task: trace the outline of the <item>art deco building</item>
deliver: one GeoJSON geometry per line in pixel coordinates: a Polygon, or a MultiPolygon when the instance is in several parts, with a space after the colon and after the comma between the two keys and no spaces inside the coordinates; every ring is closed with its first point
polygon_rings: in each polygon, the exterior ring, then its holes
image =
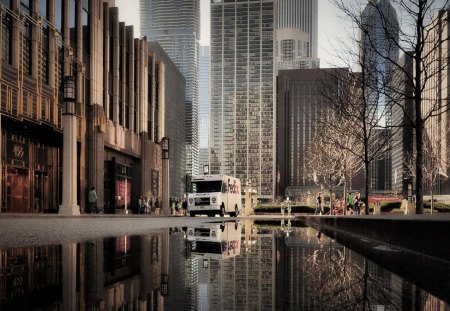
{"type": "Polygon", "coordinates": [[[232,175],[245,180],[251,179],[261,199],[273,199],[274,191],[275,134],[274,75],[274,45],[275,5],[273,0],[248,0],[235,2],[223,1],[212,1],[211,6],[211,104],[210,155],[211,173],[232,175]]]}
{"type": "Polygon", "coordinates": [[[177,0],[140,0],[140,31],[143,36],[147,36],[150,40],[158,42],[177,66],[178,66],[185,77],[186,81],[186,121],[185,125],[186,159],[186,174],[195,176],[198,172],[199,158],[199,139],[198,135],[199,113],[199,50],[200,28],[200,0],[194,0],[181,1],[177,0]]]}
{"type": "Polygon", "coordinates": [[[276,45],[275,49],[277,70],[319,68],[318,47],[318,0],[279,0],[277,10],[276,45]]]}
{"type": "MultiPolygon", "coordinates": [[[[1,0],[2,61],[0,66],[1,150],[2,163],[1,212],[56,212],[61,202],[62,168],[62,136],[63,78],[67,76],[75,77],[76,83],[78,165],[77,172],[78,203],[83,211],[86,205],[87,189],[94,186],[97,190],[99,208],[109,213],[129,213],[135,208],[140,194],[158,199],[161,195],[161,154],[159,140],[169,133],[166,126],[168,111],[182,119],[177,122],[183,122],[182,115],[176,113],[184,99],[184,79],[179,71],[172,76],[170,85],[164,82],[170,65],[161,61],[150,51],[146,39],[134,39],[133,26],[127,26],[118,20],[118,8],[112,7],[113,1],[33,0],[1,0]],[[163,97],[168,87],[175,99],[169,102],[163,97]]],[[[172,160],[183,155],[172,153],[172,160]]]]}

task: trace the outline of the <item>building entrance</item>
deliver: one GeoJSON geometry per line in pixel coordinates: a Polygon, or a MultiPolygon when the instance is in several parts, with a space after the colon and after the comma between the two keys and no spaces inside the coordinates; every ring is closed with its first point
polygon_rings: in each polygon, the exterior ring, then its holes
{"type": "Polygon", "coordinates": [[[7,173],[6,194],[7,212],[12,213],[25,213],[30,212],[30,184],[28,170],[24,169],[12,168],[7,173]]]}

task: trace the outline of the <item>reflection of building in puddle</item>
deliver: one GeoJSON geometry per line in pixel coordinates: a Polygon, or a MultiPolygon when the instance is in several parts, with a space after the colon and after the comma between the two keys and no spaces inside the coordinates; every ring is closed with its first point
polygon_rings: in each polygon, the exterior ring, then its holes
{"type": "Polygon", "coordinates": [[[113,238],[101,239],[84,243],[71,243],[60,245],[14,248],[0,250],[0,282],[5,285],[0,287],[0,310],[48,310],[50,305],[52,310],[120,310],[132,305],[134,310],[146,310],[156,306],[156,310],[163,310],[164,297],[161,292],[161,268],[164,261],[162,249],[163,244],[162,233],[155,233],[143,237],[135,236],[125,236],[113,238]]]}
{"type": "Polygon", "coordinates": [[[199,250],[201,246],[197,244],[199,240],[214,240],[216,244],[206,252],[196,254],[192,248],[190,253],[201,258],[199,273],[199,308],[213,310],[247,310],[251,309],[264,310],[273,310],[275,294],[275,266],[274,237],[273,233],[259,233],[251,221],[245,221],[243,231],[241,223],[230,222],[222,224],[216,224],[211,226],[208,231],[205,227],[191,231],[192,238],[189,238],[189,228],[187,238],[191,244],[196,243],[195,249],[199,250]]]}
{"type": "MultiPolygon", "coordinates": [[[[443,303],[426,293],[410,283],[335,241],[327,236],[311,228],[293,228],[288,237],[281,229],[276,237],[277,260],[276,279],[277,294],[276,309],[305,310],[360,310],[364,309],[387,310],[413,309],[414,305],[420,306],[419,310],[440,310],[436,306],[443,303]],[[433,306],[427,309],[426,305],[433,306]]],[[[386,255],[397,254],[392,248],[380,245],[370,248],[386,255]]]]}

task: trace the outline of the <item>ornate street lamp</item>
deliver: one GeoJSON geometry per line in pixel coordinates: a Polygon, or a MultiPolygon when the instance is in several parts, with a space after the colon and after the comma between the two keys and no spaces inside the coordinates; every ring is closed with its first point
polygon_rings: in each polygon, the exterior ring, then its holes
{"type": "Polygon", "coordinates": [[[168,294],[168,283],[169,281],[168,274],[161,274],[161,279],[160,292],[162,296],[167,296],[168,294]]]}
{"type": "Polygon", "coordinates": [[[63,87],[64,92],[63,115],[63,170],[62,199],[62,203],[59,209],[59,214],[66,215],[80,215],[80,210],[77,204],[77,127],[76,104],[76,87],[75,78],[71,76],[65,76],[63,87]]]}
{"type": "Polygon", "coordinates": [[[209,265],[209,260],[205,258],[203,260],[203,267],[204,269],[208,269],[209,265]]]}
{"type": "Polygon", "coordinates": [[[168,216],[170,214],[169,209],[169,192],[170,194],[169,183],[169,138],[163,137],[160,142],[162,153],[162,215],[168,216]]]}

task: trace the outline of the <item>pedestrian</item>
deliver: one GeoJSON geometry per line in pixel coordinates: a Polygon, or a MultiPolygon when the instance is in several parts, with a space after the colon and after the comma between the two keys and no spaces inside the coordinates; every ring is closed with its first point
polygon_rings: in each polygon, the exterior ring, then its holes
{"type": "Polygon", "coordinates": [[[138,209],[137,213],[140,214],[141,214],[142,209],[143,205],[143,196],[140,196],[138,202],[138,209]]]}
{"type": "Polygon", "coordinates": [[[97,196],[95,187],[92,187],[88,194],[88,201],[89,207],[88,212],[92,214],[93,213],[99,213],[99,211],[97,205],[97,196]]]}
{"type": "Polygon", "coordinates": [[[358,191],[356,194],[355,192],[354,201],[353,199],[354,206],[354,210],[357,215],[361,214],[360,213],[359,203],[360,203],[359,195],[358,191]]]}
{"type": "Polygon", "coordinates": [[[315,214],[319,214],[321,215],[323,214],[322,205],[322,194],[323,193],[319,192],[317,197],[316,200],[316,205],[315,214]]]}
{"type": "Polygon", "coordinates": [[[145,196],[143,202],[143,212],[144,214],[148,214],[149,212],[149,201],[147,197],[148,196],[145,196]]]}
{"type": "Polygon", "coordinates": [[[353,197],[350,192],[349,194],[348,192],[347,197],[347,212],[352,211],[352,213],[354,212],[353,199],[353,197]]]}
{"type": "Polygon", "coordinates": [[[186,215],[187,213],[187,200],[185,199],[183,199],[182,205],[183,215],[186,215]]]}

